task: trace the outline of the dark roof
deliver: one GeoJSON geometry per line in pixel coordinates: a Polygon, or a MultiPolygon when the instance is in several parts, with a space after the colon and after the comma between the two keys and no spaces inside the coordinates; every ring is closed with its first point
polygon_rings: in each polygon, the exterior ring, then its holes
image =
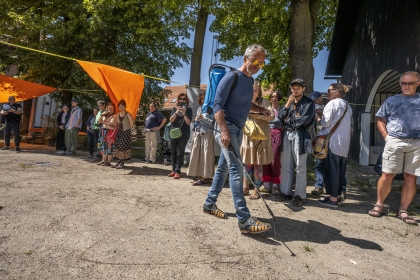
{"type": "Polygon", "coordinates": [[[341,76],[342,72],[351,43],[350,39],[354,37],[359,12],[362,5],[363,1],[359,0],[340,0],[338,6],[336,19],[333,34],[326,70],[324,79],[334,79],[341,76]]]}

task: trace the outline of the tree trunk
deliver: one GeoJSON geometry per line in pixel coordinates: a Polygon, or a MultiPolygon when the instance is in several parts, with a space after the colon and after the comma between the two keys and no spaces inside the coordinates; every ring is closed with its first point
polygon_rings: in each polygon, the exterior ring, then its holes
{"type": "Polygon", "coordinates": [[[33,99],[30,99],[23,101],[22,116],[22,121],[21,125],[20,130],[26,134],[29,128],[29,124],[31,112],[32,105],[33,99]]]}
{"type": "Polygon", "coordinates": [[[71,101],[73,96],[72,92],[64,90],[65,91],[62,91],[61,105],[63,104],[67,104],[71,110],[71,101]]]}
{"type": "Polygon", "coordinates": [[[313,90],[314,71],[313,60],[313,49],[314,41],[315,23],[320,2],[320,0],[293,0],[290,9],[290,28],[291,26],[290,34],[289,49],[290,65],[292,69],[292,78],[300,78],[304,79],[306,86],[305,95],[309,95],[313,90]]]}
{"type": "Polygon", "coordinates": [[[201,6],[198,12],[197,20],[194,38],[194,43],[191,61],[190,77],[189,81],[189,85],[200,86],[200,81],[201,69],[203,49],[205,35],[208,17],[208,11],[206,7],[201,6]]]}

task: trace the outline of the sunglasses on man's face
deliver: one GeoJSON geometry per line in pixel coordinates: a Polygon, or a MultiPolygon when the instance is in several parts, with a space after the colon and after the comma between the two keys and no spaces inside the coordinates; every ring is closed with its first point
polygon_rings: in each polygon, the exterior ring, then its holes
{"type": "Polygon", "coordinates": [[[180,100],[186,100],[186,98],[177,98],[180,100]]]}
{"type": "Polygon", "coordinates": [[[412,86],[416,85],[417,81],[411,82],[400,82],[402,81],[399,82],[401,86],[412,86]]]}
{"type": "Polygon", "coordinates": [[[258,64],[259,68],[263,68],[265,65],[264,61],[260,62],[258,59],[254,58],[252,58],[251,61],[252,65],[257,66],[258,64]]]}

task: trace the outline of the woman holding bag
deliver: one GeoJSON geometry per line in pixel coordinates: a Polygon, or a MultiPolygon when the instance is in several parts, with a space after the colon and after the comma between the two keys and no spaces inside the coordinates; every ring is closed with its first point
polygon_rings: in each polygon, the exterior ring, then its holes
{"type": "MultiPolygon", "coordinates": [[[[258,187],[260,191],[268,192],[271,190],[264,191],[264,186],[262,186],[263,172],[263,165],[270,164],[273,160],[269,122],[274,120],[274,113],[268,100],[262,97],[262,92],[261,87],[258,82],[255,82],[253,88],[254,95],[253,102],[260,107],[271,110],[270,116],[263,115],[258,112],[250,112],[249,117],[253,119],[256,124],[260,127],[266,137],[266,140],[256,140],[252,139],[244,133],[241,147],[240,148],[240,152],[244,166],[244,182],[243,186],[245,195],[249,194],[250,177],[252,179],[256,187],[258,187]]],[[[250,197],[250,199],[258,199],[259,197],[257,190],[254,190],[254,192],[250,197]]]]}
{"type": "Polygon", "coordinates": [[[184,160],[185,148],[187,144],[190,137],[190,125],[192,117],[192,109],[188,107],[189,103],[186,93],[179,93],[176,106],[172,110],[170,118],[171,123],[170,140],[171,150],[172,172],[167,176],[176,179],[180,179],[180,174],[181,169],[184,160]]]}
{"type": "Polygon", "coordinates": [[[118,114],[117,123],[118,128],[115,145],[115,148],[113,152],[113,157],[118,160],[117,164],[110,168],[122,169],[124,166],[124,161],[131,159],[131,129],[133,126],[133,118],[130,113],[126,111],[126,103],[124,99],[123,99],[118,102],[118,107],[120,111],[118,114]]]}
{"type": "Polygon", "coordinates": [[[115,107],[113,103],[107,103],[107,111],[101,114],[101,116],[98,123],[102,125],[98,142],[98,146],[100,150],[100,154],[102,155],[102,161],[97,164],[103,166],[111,166],[112,157],[114,146],[115,140],[111,138],[116,134],[112,135],[117,126],[117,121],[118,117],[115,113],[115,107]]]}

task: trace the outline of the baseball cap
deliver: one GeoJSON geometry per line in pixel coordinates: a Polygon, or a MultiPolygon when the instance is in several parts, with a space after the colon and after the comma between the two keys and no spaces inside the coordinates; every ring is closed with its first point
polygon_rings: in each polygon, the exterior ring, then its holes
{"type": "Polygon", "coordinates": [[[78,99],[75,99],[75,98],[71,100],[71,102],[75,102],[79,103],[78,99]]]}
{"type": "Polygon", "coordinates": [[[316,91],[315,91],[311,93],[309,97],[314,101],[322,95],[320,92],[316,91]]]}
{"type": "Polygon", "coordinates": [[[293,84],[299,84],[303,86],[304,87],[305,87],[305,83],[303,79],[299,78],[295,78],[297,79],[293,79],[290,84],[290,86],[293,84]]]}

